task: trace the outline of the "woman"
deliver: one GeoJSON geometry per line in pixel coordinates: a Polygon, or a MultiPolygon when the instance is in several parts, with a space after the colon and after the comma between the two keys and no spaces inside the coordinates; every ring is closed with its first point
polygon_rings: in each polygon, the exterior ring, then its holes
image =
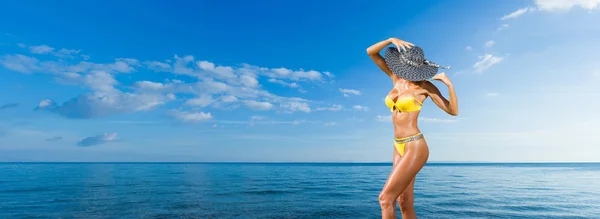
{"type": "Polygon", "coordinates": [[[367,52],[372,59],[391,79],[394,86],[385,99],[385,104],[391,109],[395,135],[393,169],[386,182],[379,196],[379,201],[382,211],[382,218],[396,218],[396,199],[399,204],[402,214],[402,218],[417,218],[413,205],[414,195],[413,190],[415,177],[428,160],[429,154],[428,146],[417,125],[417,119],[423,102],[428,96],[441,109],[455,117],[458,113],[457,98],[452,84],[445,73],[437,74],[438,68],[445,68],[425,59],[422,50],[412,44],[396,38],[391,38],[375,44],[368,48],[367,52]],[[438,80],[448,86],[450,101],[443,97],[437,87],[429,81],[431,79],[438,80]],[[378,53],[390,44],[394,44],[396,48],[388,47],[385,53],[385,58],[378,53]]]}

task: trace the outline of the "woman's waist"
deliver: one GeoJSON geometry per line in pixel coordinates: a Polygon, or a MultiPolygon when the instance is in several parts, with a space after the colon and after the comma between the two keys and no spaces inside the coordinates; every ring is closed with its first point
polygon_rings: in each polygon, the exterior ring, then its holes
{"type": "Polygon", "coordinates": [[[412,125],[412,124],[416,125],[418,120],[419,114],[418,112],[407,112],[403,113],[392,113],[391,119],[392,117],[392,122],[396,125],[412,125]]]}
{"type": "Polygon", "coordinates": [[[392,115],[392,119],[394,130],[394,134],[396,138],[400,138],[407,137],[420,133],[420,131],[418,127],[418,114],[404,114],[400,113],[398,114],[392,115]]]}
{"type": "Polygon", "coordinates": [[[394,138],[397,139],[405,138],[415,136],[421,134],[422,134],[418,127],[414,126],[415,127],[399,127],[395,126],[394,129],[394,138]]]}

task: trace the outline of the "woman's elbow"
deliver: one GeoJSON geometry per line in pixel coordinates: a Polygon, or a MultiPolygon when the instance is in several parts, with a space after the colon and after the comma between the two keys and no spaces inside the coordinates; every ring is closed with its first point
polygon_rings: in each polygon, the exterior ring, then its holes
{"type": "Polygon", "coordinates": [[[457,116],[458,114],[458,110],[451,110],[447,113],[452,116],[457,116]]]}
{"type": "Polygon", "coordinates": [[[370,56],[376,55],[380,52],[378,51],[374,48],[370,47],[366,49],[366,53],[370,56]]]}
{"type": "Polygon", "coordinates": [[[374,53],[371,48],[367,48],[366,51],[366,53],[370,56],[372,56],[374,53]]]}

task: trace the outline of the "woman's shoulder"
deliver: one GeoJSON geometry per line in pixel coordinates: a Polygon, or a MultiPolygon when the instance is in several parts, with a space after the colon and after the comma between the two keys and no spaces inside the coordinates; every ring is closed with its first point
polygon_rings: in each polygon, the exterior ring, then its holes
{"type": "Polygon", "coordinates": [[[429,81],[421,81],[414,83],[416,88],[417,89],[428,89],[432,87],[430,86],[435,86],[434,84],[429,81]]]}
{"type": "Polygon", "coordinates": [[[418,83],[416,87],[416,93],[421,94],[427,94],[434,89],[435,89],[435,85],[429,81],[422,81],[418,83]]]}

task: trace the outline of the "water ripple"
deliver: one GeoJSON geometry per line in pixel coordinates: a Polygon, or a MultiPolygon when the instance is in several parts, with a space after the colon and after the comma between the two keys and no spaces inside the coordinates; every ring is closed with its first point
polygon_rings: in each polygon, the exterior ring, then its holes
{"type": "MultiPolygon", "coordinates": [[[[390,165],[334,164],[128,164],[83,164],[0,164],[0,207],[0,218],[341,218],[381,218],[377,197],[391,169],[390,165]]],[[[598,218],[600,212],[600,164],[432,164],[425,167],[417,178],[415,186],[415,207],[420,218],[598,218]]]]}

